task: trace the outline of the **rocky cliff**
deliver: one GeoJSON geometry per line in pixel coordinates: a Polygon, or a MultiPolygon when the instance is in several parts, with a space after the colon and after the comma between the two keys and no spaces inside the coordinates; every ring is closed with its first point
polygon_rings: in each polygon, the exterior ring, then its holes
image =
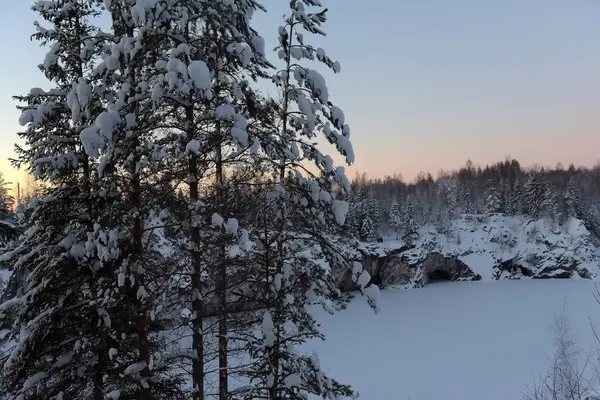
{"type": "MultiPolygon", "coordinates": [[[[485,280],[535,278],[565,278],[578,277],[591,279],[597,277],[600,267],[597,240],[584,226],[580,220],[572,219],[561,225],[547,220],[531,220],[523,217],[466,215],[455,221],[444,231],[431,227],[422,228],[418,239],[412,246],[396,241],[380,243],[361,243],[354,251],[355,257],[371,275],[372,282],[381,286],[400,285],[411,287],[419,287],[436,280],[485,280]]],[[[355,287],[350,272],[344,271],[338,273],[338,283],[341,290],[351,290],[355,287]]]]}

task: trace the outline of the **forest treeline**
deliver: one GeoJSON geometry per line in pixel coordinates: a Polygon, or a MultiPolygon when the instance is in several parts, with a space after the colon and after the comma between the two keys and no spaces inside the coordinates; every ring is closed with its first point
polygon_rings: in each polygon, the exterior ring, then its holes
{"type": "Polygon", "coordinates": [[[384,178],[372,178],[358,174],[353,180],[348,194],[349,212],[344,228],[346,233],[365,241],[374,241],[383,236],[401,236],[409,240],[415,236],[419,226],[432,224],[442,231],[448,228],[451,221],[463,214],[480,214],[503,213],[509,215],[526,215],[535,219],[544,217],[561,224],[570,217],[581,219],[589,231],[600,237],[600,167],[588,168],[571,165],[567,168],[558,165],[554,168],[524,168],[517,160],[508,158],[503,161],[484,166],[476,166],[470,161],[456,171],[440,173],[435,179],[431,174],[422,173],[412,182],[407,183],[400,176],[388,176],[384,178]]]}

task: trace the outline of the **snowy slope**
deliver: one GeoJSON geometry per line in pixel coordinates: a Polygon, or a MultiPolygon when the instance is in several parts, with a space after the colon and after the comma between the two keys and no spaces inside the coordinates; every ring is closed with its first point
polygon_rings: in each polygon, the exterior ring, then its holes
{"type": "MultiPolygon", "coordinates": [[[[383,274],[389,280],[383,284],[405,284],[414,282],[417,287],[421,284],[420,278],[426,273],[422,265],[431,264],[432,253],[438,256],[431,268],[443,267],[458,270],[463,263],[470,270],[468,276],[489,280],[512,278],[519,278],[525,275],[538,278],[582,276],[589,279],[598,276],[600,265],[598,254],[597,241],[580,220],[572,219],[561,225],[545,220],[533,220],[523,217],[512,217],[498,214],[489,216],[466,215],[452,222],[450,226],[442,232],[434,227],[423,228],[413,248],[399,252],[404,244],[396,241],[373,244],[362,244],[360,250],[366,260],[365,267],[369,269],[374,256],[379,259],[379,268],[397,268],[393,273],[383,274]],[[382,263],[381,257],[389,258],[382,263]],[[450,266],[441,264],[454,264],[450,266]]],[[[372,275],[381,275],[381,271],[370,271],[372,275]]]]}
{"type": "Polygon", "coordinates": [[[572,337],[585,352],[594,348],[593,333],[589,323],[600,329],[600,306],[594,299],[595,284],[589,280],[543,280],[525,281],[511,280],[496,282],[452,282],[433,284],[414,290],[395,289],[382,291],[379,303],[381,310],[376,316],[362,298],[355,299],[346,311],[332,316],[322,313],[319,317],[328,340],[309,344],[311,348],[318,352],[323,366],[330,370],[332,375],[344,382],[352,383],[364,400],[506,400],[521,399],[522,392],[532,385],[533,377],[546,372],[553,349],[554,336],[550,329],[556,316],[565,304],[572,330],[572,337]]]}

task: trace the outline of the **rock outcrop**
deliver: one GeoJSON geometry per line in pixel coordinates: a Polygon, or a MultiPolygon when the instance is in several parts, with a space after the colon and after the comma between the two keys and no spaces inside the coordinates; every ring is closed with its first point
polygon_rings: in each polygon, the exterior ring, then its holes
{"type": "MultiPolygon", "coordinates": [[[[572,219],[561,225],[543,220],[534,221],[525,218],[500,215],[485,216],[467,215],[456,221],[443,233],[432,227],[421,230],[420,236],[413,247],[409,247],[400,242],[391,242],[363,244],[356,249],[356,258],[371,275],[371,282],[382,287],[397,285],[419,287],[438,280],[487,280],[532,278],[537,279],[581,277],[589,279],[597,276],[600,266],[596,239],[579,220],[572,219]]],[[[341,290],[347,291],[357,289],[350,272],[338,273],[338,285],[341,290]]]]}

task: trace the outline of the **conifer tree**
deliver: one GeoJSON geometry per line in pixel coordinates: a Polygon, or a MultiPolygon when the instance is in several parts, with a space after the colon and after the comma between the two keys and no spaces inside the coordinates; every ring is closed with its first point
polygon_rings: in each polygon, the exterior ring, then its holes
{"type": "Polygon", "coordinates": [[[148,224],[152,225],[156,215],[162,215],[163,203],[155,190],[165,187],[165,173],[169,167],[166,151],[172,148],[159,130],[170,122],[165,109],[155,107],[155,102],[162,96],[154,89],[166,80],[168,85],[173,83],[173,75],[160,76],[161,57],[171,48],[171,39],[164,32],[176,19],[178,8],[163,9],[160,4],[138,2],[127,0],[104,1],[111,17],[110,43],[102,47],[102,60],[92,72],[110,86],[111,91],[98,103],[105,107],[93,125],[81,132],[81,138],[88,156],[98,160],[99,187],[104,196],[106,211],[101,217],[103,222],[94,231],[94,240],[110,239],[111,250],[103,256],[103,262],[111,266],[115,276],[111,282],[110,301],[121,304],[120,308],[108,314],[110,318],[117,321],[110,333],[114,347],[110,348],[111,360],[120,370],[114,381],[122,396],[133,396],[140,399],[177,398],[181,396],[180,377],[171,373],[165,338],[155,330],[165,322],[161,313],[161,301],[171,270],[162,253],[151,249],[148,224]]]}
{"type": "Polygon", "coordinates": [[[3,175],[0,171],[0,244],[7,245],[10,241],[18,236],[19,231],[15,224],[16,221],[12,212],[15,202],[14,198],[10,193],[8,186],[10,183],[5,180],[3,175]]]}
{"type": "Polygon", "coordinates": [[[558,204],[556,198],[556,193],[553,187],[546,181],[542,181],[543,199],[541,207],[542,209],[542,214],[554,220],[559,216],[558,204]]]}
{"type": "Polygon", "coordinates": [[[374,232],[374,236],[378,236],[380,228],[381,214],[379,201],[377,199],[373,190],[370,190],[368,197],[368,213],[370,218],[372,222],[372,228],[374,232]]]}
{"type": "Polygon", "coordinates": [[[472,200],[469,186],[465,183],[463,183],[458,186],[459,195],[458,193],[458,206],[461,211],[461,213],[466,214],[470,214],[474,212],[473,200],[472,200]]]}
{"type": "Polygon", "coordinates": [[[569,180],[565,195],[566,207],[566,213],[568,217],[576,218],[584,220],[584,214],[581,202],[581,198],[573,176],[569,180]]]}
{"type": "Polygon", "coordinates": [[[17,158],[14,165],[25,169],[43,183],[49,183],[28,206],[28,227],[19,245],[6,257],[14,260],[15,275],[26,277],[22,294],[2,305],[3,314],[14,317],[12,338],[16,344],[3,362],[2,391],[10,396],[41,399],[72,398],[103,400],[110,391],[110,384],[104,378],[110,369],[105,337],[111,323],[106,319],[108,309],[113,305],[103,301],[103,280],[111,272],[100,263],[102,255],[92,237],[97,221],[100,197],[95,189],[96,181],[91,162],[78,138],[99,114],[100,96],[104,89],[90,74],[97,51],[98,31],[91,21],[100,13],[98,1],[90,0],[54,0],[36,2],[33,7],[47,25],[37,24],[36,40],[50,48],[40,68],[53,87],[47,91],[34,87],[28,95],[16,97],[22,102],[20,123],[28,128],[19,134],[26,145],[16,145],[17,158]]]}
{"type": "Polygon", "coordinates": [[[205,397],[205,358],[203,317],[206,309],[216,307],[218,315],[219,369],[219,399],[228,397],[228,353],[227,282],[229,270],[229,259],[225,250],[237,232],[237,219],[227,217],[231,195],[225,172],[230,167],[251,148],[247,130],[247,113],[256,112],[255,97],[249,90],[247,77],[265,76],[260,70],[266,64],[262,39],[248,26],[249,16],[259,6],[253,1],[234,3],[218,2],[185,1],[167,11],[158,3],[145,10],[144,18],[149,30],[155,29],[165,51],[157,55],[155,76],[149,89],[153,110],[168,111],[166,118],[171,134],[162,140],[168,144],[170,159],[175,165],[176,175],[188,184],[187,208],[187,213],[170,221],[180,227],[178,238],[189,257],[185,267],[191,277],[186,300],[191,305],[192,317],[189,323],[192,333],[192,398],[197,400],[205,397]],[[164,22],[156,26],[147,18],[161,14],[164,22]],[[206,287],[212,285],[208,296],[206,287]]]}
{"type": "Polygon", "coordinates": [[[515,210],[514,191],[509,181],[505,179],[503,187],[503,210],[506,214],[511,215],[515,215],[516,211],[515,210]]]}
{"type": "Polygon", "coordinates": [[[349,211],[348,215],[352,224],[352,228],[354,233],[355,233],[355,237],[360,237],[361,234],[362,222],[363,219],[368,210],[366,206],[366,202],[364,190],[360,187],[357,188],[354,198],[354,203],[349,205],[349,211]]]}
{"type": "Polygon", "coordinates": [[[539,218],[543,212],[543,204],[545,196],[544,186],[543,183],[537,175],[533,173],[525,186],[523,196],[523,210],[529,215],[534,218],[539,218]]]}
{"type": "Polygon", "coordinates": [[[523,196],[521,183],[519,179],[516,179],[513,185],[512,192],[512,207],[515,215],[519,215],[523,213],[523,196]]]}
{"type": "Polygon", "coordinates": [[[485,193],[485,208],[488,213],[496,213],[501,211],[501,203],[499,193],[494,180],[489,180],[487,183],[487,187],[485,193]]]}
{"type": "Polygon", "coordinates": [[[457,194],[457,190],[458,184],[455,178],[447,181],[444,185],[445,201],[446,219],[449,221],[455,218],[457,213],[458,199],[457,194]]]}
{"type": "Polygon", "coordinates": [[[413,209],[412,200],[410,196],[406,198],[403,209],[403,227],[404,229],[402,239],[408,246],[412,246],[418,238],[418,229],[414,219],[414,213],[413,209]]]}
{"type": "MultiPolygon", "coordinates": [[[[262,317],[261,328],[262,337],[254,341],[248,339],[248,350],[256,362],[246,371],[251,380],[250,384],[243,392],[243,399],[302,399],[311,394],[326,398],[352,394],[350,388],[327,377],[321,369],[316,356],[306,356],[297,352],[297,347],[308,340],[323,337],[314,318],[307,309],[306,304],[328,305],[329,310],[338,310],[345,305],[346,298],[340,295],[330,274],[314,261],[314,257],[327,259],[332,269],[347,267],[330,239],[328,225],[344,223],[348,205],[337,197],[337,186],[348,192],[350,187],[343,167],[335,167],[331,157],[322,153],[315,140],[320,133],[352,164],[354,157],[349,138],[350,131],[342,111],[331,103],[328,89],[321,74],[312,68],[313,61],[322,64],[336,72],[340,72],[340,65],[329,57],[325,50],[308,45],[307,38],[312,35],[324,35],[322,27],[326,20],[326,10],[313,0],[291,0],[289,13],[280,28],[277,51],[284,67],[273,78],[283,97],[277,109],[277,138],[261,143],[261,147],[274,161],[271,166],[276,184],[267,188],[272,220],[265,223],[269,227],[260,237],[262,251],[260,257],[265,266],[267,280],[264,284],[272,300],[262,317]],[[302,254],[309,242],[314,254],[309,258],[302,254]],[[314,174],[304,167],[306,162],[311,162],[319,172],[314,174]]],[[[364,290],[368,280],[359,286],[364,290]]]]}
{"type": "Polygon", "coordinates": [[[347,214],[343,229],[343,232],[347,234],[352,237],[359,237],[359,229],[358,222],[360,210],[360,204],[357,193],[351,187],[351,189],[346,197],[349,209],[347,214]]]}
{"type": "Polygon", "coordinates": [[[398,202],[396,198],[395,197],[392,201],[390,208],[390,214],[389,218],[390,222],[390,226],[394,231],[397,235],[398,234],[402,226],[401,214],[400,209],[398,202]]]}
{"type": "Polygon", "coordinates": [[[375,229],[374,224],[369,214],[365,214],[362,220],[361,228],[360,233],[360,237],[361,241],[371,242],[375,240],[376,233],[375,229]]]}

